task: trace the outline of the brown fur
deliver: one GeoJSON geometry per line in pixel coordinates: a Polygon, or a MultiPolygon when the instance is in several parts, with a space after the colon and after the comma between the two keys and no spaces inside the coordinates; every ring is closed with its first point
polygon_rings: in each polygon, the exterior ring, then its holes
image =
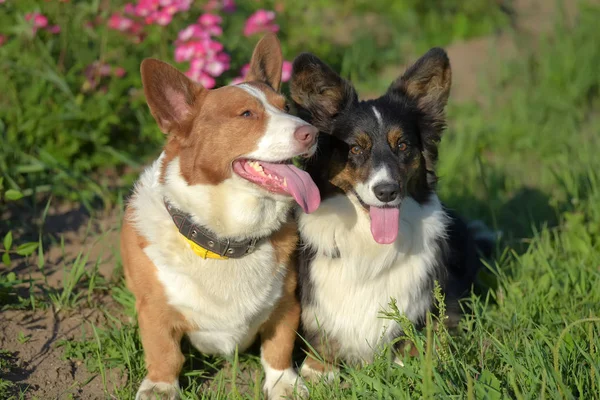
{"type": "Polygon", "coordinates": [[[276,108],[280,109],[280,110],[284,111],[287,103],[285,96],[278,92],[273,89],[265,83],[256,81],[251,81],[253,82],[248,82],[248,84],[263,92],[268,102],[276,108]]]}
{"type": "Polygon", "coordinates": [[[248,74],[246,78],[248,82],[254,81],[259,82],[263,82],[271,87],[275,92],[279,91],[281,83],[282,69],[283,58],[279,42],[274,34],[267,34],[256,46],[253,53],[248,74]]]}
{"type": "MultiPolygon", "coordinates": [[[[336,152],[336,154],[331,157],[329,182],[335,187],[345,192],[351,192],[356,185],[360,182],[365,182],[368,178],[370,172],[370,168],[367,163],[361,168],[355,167],[336,152]]],[[[366,148],[370,148],[370,139],[364,134],[361,147],[366,148]]]]}
{"type": "Polygon", "coordinates": [[[403,137],[403,133],[401,127],[397,127],[392,129],[387,133],[388,142],[391,148],[397,147],[403,137]]]}
{"type": "Polygon", "coordinates": [[[184,333],[194,328],[187,322],[183,316],[168,304],[164,289],[158,280],[155,267],[143,250],[148,244],[145,238],[137,233],[130,220],[131,212],[127,209],[121,233],[121,252],[127,286],[136,297],[136,308],[149,378],[156,382],[172,382],[177,379],[184,361],[180,348],[180,341],[184,333]]]}
{"type": "MultiPolygon", "coordinates": [[[[334,340],[320,336],[317,341],[311,341],[312,345],[312,349],[307,350],[304,362],[308,367],[322,374],[337,370],[338,360],[336,357],[340,345],[334,340]]],[[[304,377],[308,379],[317,377],[304,377]]]]}
{"type": "MultiPolygon", "coordinates": [[[[160,167],[160,182],[164,184],[166,167],[178,156],[182,175],[189,185],[202,184],[216,185],[230,176],[232,162],[244,154],[253,151],[266,129],[267,119],[263,104],[243,89],[231,86],[208,90],[193,82],[174,68],[160,61],[150,59],[143,62],[141,70],[144,88],[150,109],[160,128],[168,136],[164,151],[165,155],[160,167]],[[249,110],[250,116],[242,115],[249,110]]],[[[135,228],[131,220],[133,212],[127,208],[121,235],[121,249],[127,285],[136,297],[136,307],[149,378],[153,382],[171,383],[177,379],[184,361],[180,348],[182,335],[199,328],[187,321],[183,315],[169,305],[164,288],[158,279],[156,267],[144,252],[149,243],[135,228]]],[[[291,367],[291,357],[300,315],[300,305],[296,295],[297,273],[293,257],[298,238],[295,222],[291,218],[269,240],[275,249],[277,262],[273,272],[284,274],[283,294],[271,315],[260,329],[263,358],[272,368],[283,370],[291,367]]],[[[248,81],[264,93],[269,103],[283,111],[286,107],[285,98],[277,92],[280,84],[282,55],[275,35],[266,35],[254,50],[248,81]]]]}
{"type": "Polygon", "coordinates": [[[285,278],[282,298],[267,322],[261,328],[261,349],[263,356],[272,368],[282,370],[288,368],[291,364],[291,359],[300,317],[300,304],[296,294],[297,277],[298,273],[293,256],[298,240],[297,228],[294,220],[290,217],[287,223],[283,225],[281,229],[273,235],[270,240],[276,252],[277,264],[285,264],[285,278]]]}
{"type": "MultiPolygon", "coordinates": [[[[231,165],[234,160],[254,150],[257,142],[264,132],[268,122],[264,107],[260,101],[242,89],[232,86],[209,90],[192,81],[175,68],[163,62],[148,58],[142,64],[141,70],[144,89],[151,112],[163,132],[169,136],[165,149],[165,157],[161,170],[161,180],[164,181],[166,166],[176,157],[180,157],[180,166],[182,175],[189,184],[209,184],[216,185],[231,176],[231,165]],[[241,115],[246,111],[250,111],[252,115],[246,117],[241,115]]],[[[285,97],[277,92],[281,75],[281,64],[267,59],[272,58],[281,58],[278,41],[274,35],[268,35],[257,45],[250,63],[251,71],[246,80],[265,93],[268,101],[275,107],[284,110],[286,105],[285,97]]]]}

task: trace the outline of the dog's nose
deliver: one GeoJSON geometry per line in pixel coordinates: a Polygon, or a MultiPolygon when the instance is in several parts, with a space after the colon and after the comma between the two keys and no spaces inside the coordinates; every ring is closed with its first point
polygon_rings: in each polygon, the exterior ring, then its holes
{"type": "Polygon", "coordinates": [[[296,140],[307,147],[310,147],[315,142],[318,132],[317,128],[310,125],[305,125],[300,127],[294,132],[294,136],[296,140]]]}
{"type": "Polygon", "coordinates": [[[398,197],[399,193],[399,185],[395,183],[382,183],[374,186],[373,190],[375,195],[380,201],[385,202],[390,202],[394,200],[398,197]]]}

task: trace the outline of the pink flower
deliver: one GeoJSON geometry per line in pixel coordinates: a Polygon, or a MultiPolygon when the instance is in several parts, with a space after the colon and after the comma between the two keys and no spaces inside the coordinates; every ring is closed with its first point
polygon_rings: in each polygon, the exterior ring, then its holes
{"type": "MultiPolygon", "coordinates": [[[[7,36],[5,35],[0,35],[0,48],[7,40],[7,36]]],[[[0,1],[1,3],[2,1],[0,0],[0,1]]]]}
{"type": "Polygon", "coordinates": [[[198,18],[198,23],[204,27],[208,27],[221,24],[222,20],[220,16],[208,13],[205,13],[198,18]]]}
{"type": "Polygon", "coordinates": [[[245,64],[240,70],[240,76],[237,77],[232,80],[230,84],[232,85],[236,85],[244,82],[248,73],[250,68],[250,64],[245,64]]]}
{"type": "Polygon", "coordinates": [[[200,70],[189,69],[185,74],[191,79],[201,84],[206,88],[210,89],[214,87],[216,83],[215,79],[200,70]]]}
{"type": "Polygon", "coordinates": [[[288,61],[284,61],[283,63],[282,70],[282,82],[287,82],[291,78],[292,70],[292,63],[288,61]]]}
{"type": "Polygon", "coordinates": [[[185,73],[191,79],[200,83],[207,88],[212,88],[216,83],[214,78],[221,75],[230,68],[230,59],[229,55],[223,52],[223,45],[212,37],[222,35],[222,29],[220,25],[222,22],[222,18],[216,14],[205,13],[198,18],[197,23],[191,25],[179,32],[175,50],[175,60],[178,62],[190,62],[189,70],[185,73]]]}
{"type": "Polygon", "coordinates": [[[204,53],[203,49],[198,48],[203,45],[200,43],[183,43],[185,44],[178,45],[175,50],[175,62],[183,62],[191,60],[195,54],[200,53],[204,53]]]}
{"type": "Polygon", "coordinates": [[[172,18],[172,14],[162,11],[155,13],[156,17],[156,22],[158,25],[165,26],[169,24],[171,22],[172,18]]]}
{"type": "Polygon", "coordinates": [[[220,36],[222,33],[222,29],[219,25],[222,21],[222,17],[212,14],[206,13],[199,17],[198,23],[209,35],[214,36],[220,36]]]}
{"type": "Polygon", "coordinates": [[[256,33],[265,32],[278,32],[279,26],[276,24],[274,22],[276,16],[273,11],[259,10],[253,14],[249,17],[245,24],[244,31],[244,36],[250,36],[256,33]]]}
{"type": "Polygon", "coordinates": [[[32,23],[33,27],[32,28],[33,33],[35,34],[39,28],[44,28],[48,25],[48,21],[47,17],[37,12],[32,12],[34,13],[29,13],[25,15],[25,20],[32,23]]]}
{"type": "Polygon", "coordinates": [[[208,74],[214,77],[217,77],[221,75],[226,70],[226,66],[225,64],[218,61],[210,61],[212,62],[208,63],[204,69],[208,74]]]}
{"type": "Polygon", "coordinates": [[[99,75],[102,76],[109,76],[111,72],[111,68],[109,64],[104,63],[100,63],[102,64],[97,65],[97,70],[99,75]]]}
{"type": "Polygon", "coordinates": [[[54,25],[47,28],[47,31],[53,34],[57,34],[60,33],[61,29],[60,26],[56,25],[54,25]]]}
{"type": "Polygon", "coordinates": [[[113,73],[116,77],[121,78],[126,75],[126,71],[124,68],[120,67],[115,67],[113,71],[113,73]]]}
{"type": "Polygon", "coordinates": [[[131,3],[127,3],[124,7],[124,13],[132,15],[135,15],[136,11],[136,7],[131,3]]]}
{"type": "Polygon", "coordinates": [[[176,7],[180,12],[188,11],[192,3],[192,0],[173,0],[172,2],[171,0],[171,5],[176,7]]]}
{"type": "Polygon", "coordinates": [[[179,32],[178,36],[178,40],[182,41],[186,41],[191,39],[191,38],[195,37],[196,31],[200,30],[198,26],[194,24],[195,25],[191,25],[184,29],[179,32]]]}
{"type": "Polygon", "coordinates": [[[222,10],[227,13],[231,13],[235,12],[236,8],[235,2],[232,0],[222,0],[222,10]]]}
{"type": "Polygon", "coordinates": [[[133,25],[134,21],[128,18],[115,13],[109,18],[108,23],[109,28],[124,32],[129,30],[133,25]]]}
{"type": "Polygon", "coordinates": [[[250,65],[251,64],[247,63],[240,69],[240,72],[241,76],[245,78],[247,75],[250,69],[250,65]]]}

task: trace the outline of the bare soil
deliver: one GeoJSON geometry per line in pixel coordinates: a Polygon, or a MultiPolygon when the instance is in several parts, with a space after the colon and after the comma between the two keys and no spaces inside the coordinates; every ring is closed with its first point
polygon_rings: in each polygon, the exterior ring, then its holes
{"type": "MultiPolygon", "coordinates": [[[[99,376],[91,375],[80,361],[72,361],[63,359],[63,349],[57,345],[64,340],[82,339],[82,325],[90,323],[101,325],[104,321],[102,313],[94,309],[85,309],[67,315],[54,313],[50,310],[38,311],[9,310],[2,312],[0,328],[0,349],[9,350],[9,354],[0,355],[0,357],[12,364],[3,378],[17,383],[15,392],[25,391],[25,398],[54,399],[72,398],[87,399],[105,399],[102,381],[99,376]],[[20,333],[26,340],[19,340],[20,333]]],[[[110,381],[125,383],[124,377],[115,372],[111,372],[110,381]]]]}

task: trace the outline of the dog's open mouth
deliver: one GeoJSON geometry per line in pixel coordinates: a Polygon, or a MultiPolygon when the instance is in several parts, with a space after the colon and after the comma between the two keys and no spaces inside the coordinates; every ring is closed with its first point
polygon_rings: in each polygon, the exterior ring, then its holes
{"type": "Polygon", "coordinates": [[[396,207],[378,207],[366,204],[355,191],[354,194],[363,208],[369,213],[371,224],[371,232],[375,241],[380,244],[389,244],[394,243],[398,235],[400,215],[399,205],[396,207]]]}
{"type": "Polygon", "coordinates": [[[316,210],[320,203],[320,194],[318,189],[314,182],[308,173],[294,166],[291,162],[275,163],[244,159],[234,160],[233,167],[234,172],[241,177],[273,193],[286,194],[293,196],[296,201],[306,213],[310,213],[316,210]]]}

